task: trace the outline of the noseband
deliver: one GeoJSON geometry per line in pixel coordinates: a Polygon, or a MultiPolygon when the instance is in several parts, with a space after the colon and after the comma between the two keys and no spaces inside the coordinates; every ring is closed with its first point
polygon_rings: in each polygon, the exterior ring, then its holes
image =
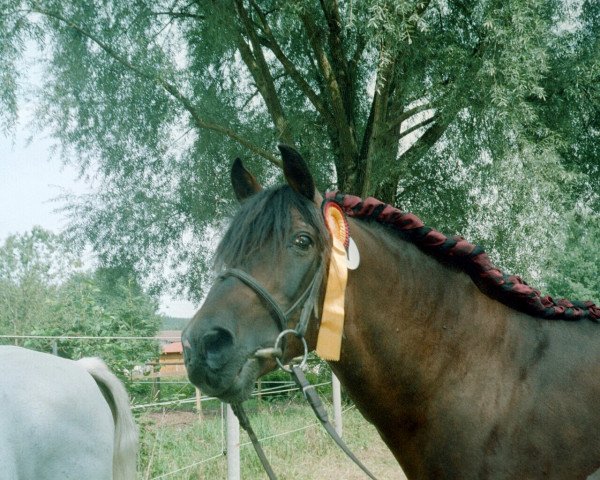
{"type": "Polygon", "coordinates": [[[280,368],[290,373],[291,369],[282,363],[285,339],[286,334],[293,334],[302,341],[304,351],[300,367],[305,366],[308,355],[308,350],[305,335],[312,310],[318,316],[318,297],[323,278],[324,262],[321,261],[310,284],[293,304],[285,311],[264,286],[253,277],[241,269],[231,268],[220,274],[219,278],[236,277],[255,292],[268,306],[270,311],[275,314],[280,333],[276,340],[273,348],[261,349],[254,353],[256,357],[274,357],[280,368]],[[301,306],[302,305],[300,319],[295,328],[288,328],[290,315],[301,306]],[[278,347],[281,342],[282,348],[278,347]]]}

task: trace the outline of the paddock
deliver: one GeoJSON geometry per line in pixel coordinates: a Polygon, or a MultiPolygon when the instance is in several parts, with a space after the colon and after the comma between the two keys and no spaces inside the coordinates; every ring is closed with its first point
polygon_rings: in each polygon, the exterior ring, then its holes
{"type": "MultiPolygon", "coordinates": [[[[140,450],[138,462],[138,480],[221,478],[231,480],[264,478],[264,473],[258,462],[246,433],[238,427],[234,417],[227,425],[227,405],[212,397],[197,392],[185,377],[168,372],[156,384],[154,376],[160,373],[150,375],[131,375],[127,384],[131,399],[131,407],[140,432],[140,450]],[[236,455],[238,467],[228,465],[228,460],[236,455]]],[[[266,379],[255,386],[254,403],[249,412],[266,451],[279,471],[292,468],[294,479],[312,480],[320,477],[320,472],[333,475],[343,471],[343,478],[360,480],[365,476],[349,461],[325,434],[294,384],[284,377],[273,380],[266,379]],[[315,445],[319,453],[315,461],[315,445]]],[[[332,418],[339,410],[339,421],[336,425],[343,429],[344,440],[357,451],[379,477],[404,479],[396,461],[380,439],[376,431],[345,398],[334,408],[331,380],[331,373],[326,371],[317,387],[332,418]]],[[[115,337],[21,336],[17,342],[45,342],[44,352],[51,353],[53,344],[64,342],[85,343],[117,341],[124,346],[131,342],[148,340],[147,338],[115,337]]],[[[15,337],[1,336],[0,341],[15,343],[15,337]]],[[[310,363],[311,368],[320,363],[314,356],[310,363]]]]}

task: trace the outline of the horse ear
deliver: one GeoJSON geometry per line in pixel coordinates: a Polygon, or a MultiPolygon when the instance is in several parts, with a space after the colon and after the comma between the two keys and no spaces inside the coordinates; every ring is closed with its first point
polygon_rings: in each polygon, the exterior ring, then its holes
{"type": "Polygon", "coordinates": [[[300,154],[294,148],[280,143],[278,147],[281,153],[283,161],[283,169],[286,180],[292,189],[309,199],[320,205],[320,194],[316,191],[315,183],[306,163],[300,154]]]}
{"type": "Polygon", "coordinates": [[[234,192],[237,198],[240,203],[261,190],[263,189],[254,176],[244,167],[240,158],[236,158],[233,163],[231,171],[231,180],[234,192]]]}

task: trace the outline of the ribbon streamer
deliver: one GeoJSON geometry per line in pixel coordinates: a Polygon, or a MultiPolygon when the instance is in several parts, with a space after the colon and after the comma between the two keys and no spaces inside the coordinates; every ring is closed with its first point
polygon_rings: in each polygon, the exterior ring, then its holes
{"type": "Polygon", "coordinates": [[[321,323],[317,340],[316,353],[325,360],[336,361],[340,359],[341,346],[345,311],[344,308],[346,287],[348,274],[346,250],[349,241],[348,226],[341,208],[333,202],[327,202],[323,209],[324,216],[326,225],[332,236],[332,248],[321,323]]]}

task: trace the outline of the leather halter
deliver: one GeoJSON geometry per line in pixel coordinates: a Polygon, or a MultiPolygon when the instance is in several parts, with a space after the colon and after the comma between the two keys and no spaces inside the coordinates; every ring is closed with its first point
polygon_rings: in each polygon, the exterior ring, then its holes
{"type": "Polygon", "coordinates": [[[279,304],[268,291],[264,286],[253,277],[241,269],[233,268],[228,269],[221,273],[219,277],[224,278],[232,276],[240,280],[249,287],[261,298],[268,304],[272,312],[276,317],[281,332],[288,328],[289,321],[289,317],[302,303],[303,305],[300,320],[294,330],[298,337],[304,337],[307,328],[311,310],[317,310],[317,296],[319,292],[323,277],[323,262],[320,262],[313,279],[309,285],[291,307],[284,311],[279,304]]]}
{"type": "MultiPolygon", "coordinates": [[[[327,413],[320,400],[313,386],[308,382],[301,369],[305,364],[308,353],[308,348],[304,337],[312,310],[318,318],[317,307],[318,297],[324,274],[324,262],[321,260],[312,281],[291,307],[285,311],[262,284],[249,274],[240,269],[232,268],[226,270],[220,274],[220,278],[235,277],[241,281],[255,292],[259,297],[265,301],[271,312],[275,314],[280,332],[273,348],[268,350],[268,356],[274,357],[279,367],[291,374],[315,413],[322,425],[336,443],[366,474],[370,479],[377,480],[374,476],[350,450],[337,433],[328,418],[327,413]],[[301,364],[288,367],[282,364],[285,346],[278,348],[279,342],[284,342],[286,333],[292,333],[302,341],[304,346],[304,354],[301,364]],[[294,329],[288,328],[290,315],[302,304],[302,309],[299,322],[294,329]]],[[[230,405],[241,425],[248,434],[262,465],[270,480],[278,480],[252,428],[242,403],[235,403],[230,405]]]]}

